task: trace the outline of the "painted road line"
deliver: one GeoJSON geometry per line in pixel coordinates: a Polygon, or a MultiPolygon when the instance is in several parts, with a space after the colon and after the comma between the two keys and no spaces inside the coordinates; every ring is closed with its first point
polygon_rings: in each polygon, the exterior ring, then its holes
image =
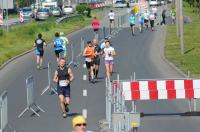
{"type": "Polygon", "coordinates": [[[85,89],[83,89],[83,96],[87,96],[87,90],[85,89]]]}
{"type": "Polygon", "coordinates": [[[83,75],[83,80],[87,80],[87,75],[83,75]]]}
{"type": "Polygon", "coordinates": [[[83,68],[86,68],[86,64],[83,64],[83,68]]]}
{"type": "Polygon", "coordinates": [[[87,109],[83,109],[82,111],[82,115],[86,118],[87,118],[87,109]]]}

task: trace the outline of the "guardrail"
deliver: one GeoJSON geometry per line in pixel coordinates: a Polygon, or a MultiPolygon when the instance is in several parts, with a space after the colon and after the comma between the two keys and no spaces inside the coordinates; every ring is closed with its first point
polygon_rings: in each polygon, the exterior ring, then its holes
{"type": "Polygon", "coordinates": [[[82,17],[82,15],[80,14],[73,14],[69,15],[66,15],[62,17],[57,19],[56,22],[57,23],[59,23],[63,21],[64,20],[66,20],[77,17],[82,17]]]}

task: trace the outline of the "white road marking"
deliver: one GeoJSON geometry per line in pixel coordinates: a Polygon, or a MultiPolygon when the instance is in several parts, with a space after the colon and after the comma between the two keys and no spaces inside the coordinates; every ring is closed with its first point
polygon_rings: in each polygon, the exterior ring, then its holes
{"type": "Polygon", "coordinates": [[[83,64],[83,68],[86,68],[86,64],[83,64]]]}
{"type": "Polygon", "coordinates": [[[87,80],[87,75],[83,75],[83,80],[87,80]]]}
{"type": "Polygon", "coordinates": [[[83,96],[87,96],[87,90],[85,88],[83,91],[83,96]]]}
{"type": "Polygon", "coordinates": [[[82,111],[82,115],[86,118],[87,118],[87,109],[83,109],[82,111]]]}

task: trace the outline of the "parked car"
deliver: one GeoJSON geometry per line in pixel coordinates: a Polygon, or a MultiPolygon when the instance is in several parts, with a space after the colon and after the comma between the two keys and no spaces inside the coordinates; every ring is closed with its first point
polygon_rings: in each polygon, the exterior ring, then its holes
{"type": "Polygon", "coordinates": [[[116,8],[120,8],[127,7],[127,5],[126,1],[122,0],[119,0],[115,2],[114,7],[116,8]]]}
{"type": "Polygon", "coordinates": [[[74,8],[72,6],[68,5],[67,5],[65,6],[64,6],[62,10],[63,10],[63,14],[66,14],[64,15],[69,14],[75,13],[74,12],[74,8]]]}
{"type": "Polygon", "coordinates": [[[62,12],[60,8],[58,7],[54,7],[50,9],[50,14],[53,16],[62,16],[63,13],[62,12]]]}
{"type": "Polygon", "coordinates": [[[36,17],[35,15],[35,20],[47,20],[50,14],[48,9],[44,8],[39,8],[38,10],[37,8],[36,17]]]}
{"type": "Polygon", "coordinates": [[[33,16],[33,12],[31,7],[23,7],[20,11],[22,12],[24,20],[30,20],[33,16]]]}
{"type": "Polygon", "coordinates": [[[161,4],[164,5],[166,4],[166,0],[161,0],[161,4]]]}
{"type": "Polygon", "coordinates": [[[161,1],[159,0],[149,0],[149,5],[152,6],[157,6],[161,5],[161,1]]]}
{"type": "Polygon", "coordinates": [[[129,2],[129,6],[132,7],[136,6],[138,3],[136,0],[130,0],[129,2]]]}

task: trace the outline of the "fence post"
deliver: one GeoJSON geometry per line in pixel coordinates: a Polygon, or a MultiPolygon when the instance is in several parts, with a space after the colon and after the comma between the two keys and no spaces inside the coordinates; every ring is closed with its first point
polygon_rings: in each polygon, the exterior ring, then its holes
{"type": "Polygon", "coordinates": [[[36,104],[34,98],[34,89],[33,80],[33,76],[31,76],[27,78],[26,81],[26,88],[27,92],[26,90],[27,94],[26,93],[27,97],[27,102],[26,106],[27,105],[25,109],[18,115],[18,119],[19,118],[28,110],[31,110],[33,113],[39,117],[40,117],[40,116],[37,111],[39,110],[40,111],[45,112],[44,110],[37,105],[36,104]],[[36,111],[32,108],[37,108],[37,109],[36,111]]]}
{"type": "Polygon", "coordinates": [[[8,124],[8,110],[7,95],[7,91],[5,91],[1,94],[0,99],[0,112],[1,116],[0,117],[1,117],[0,130],[1,132],[5,132],[4,131],[6,128],[8,124]]]}
{"type": "Polygon", "coordinates": [[[103,28],[103,37],[106,38],[106,29],[104,25],[103,28]]]}
{"type": "Polygon", "coordinates": [[[44,89],[43,90],[41,94],[42,96],[48,89],[52,89],[50,90],[55,94],[57,94],[57,91],[53,88],[52,87],[52,83],[51,85],[52,80],[51,73],[51,64],[52,63],[48,62],[48,84],[46,88],[44,89]]]}

